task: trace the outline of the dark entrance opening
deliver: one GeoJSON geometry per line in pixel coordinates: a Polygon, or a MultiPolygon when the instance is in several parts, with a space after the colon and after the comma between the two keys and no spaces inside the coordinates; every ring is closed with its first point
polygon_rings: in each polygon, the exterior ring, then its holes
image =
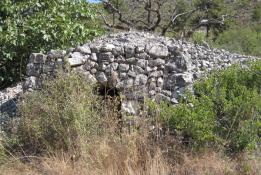
{"type": "Polygon", "coordinates": [[[98,88],[98,94],[105,97],[107,96],[114,97],[118,97],[120,95],[118,89],[114,87],[110,87],[102,85],[98,88]]]}
{"type": "MultiPolygon", "coordinates": [[[[104,109],[105,114],[102,116],[107,117],[108,117],[108,121],[114,121],[117,125],[115,129],[116,129],[116,133],[120,134],[122,133],[123,123],[121,111],[121,102],[120,93],[118,89],[114,87],[104,86],[106,85],[100,85],[97,90],[98,95],[102,96],[103,100],[102,105],[104,109]]],[[[110,127],[111,126],[106,126],[106,128],[110,127]]]]}

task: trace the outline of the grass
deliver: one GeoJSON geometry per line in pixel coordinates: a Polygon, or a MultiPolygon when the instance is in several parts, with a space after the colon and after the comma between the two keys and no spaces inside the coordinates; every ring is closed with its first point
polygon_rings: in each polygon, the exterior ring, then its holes
{"type": "Polygon", "coordinates": [[[207,174],[216,175],[257,175],[261,173],[261,162],[259,158],[251,159],[246,155],[238,155],[238,157],[232,159],[220,153],[216,153],[212,151],[201,153],[190,153],[185,151],[173,152],[170,150],[164,150],[160,148],[158,144],[148,144],[148,141],[146,137],[136,133],[122,135],[121,139],[107,135],[97,138],[91,143],[89,143],[87,151],[77,160],[73,160],[70,154],[63,152],[41,157],[31,157],[29,162],[24,162],[18,159],[15,160],[11,159],[0,166],[0,174],[16,175],[17,174],[26,175],[30,174],[35,175],[83,175],[87,174],[102,175],[162,175],[166,174],[187,175],[209,175],[207,174]]]}
{"type": "Polygon", "coordinates": [[[160,119],[143,115],[138,127],[132,128],[132,132],[126,132],[120,128],[125,124],[118,121],[122,119],[122,115],[118,110],[120,102],[118,97],[108,97],[102,100],[97,94],[93,85],[91,85],[80,75],[72,73],[59,75],[55,80],[49,81],[44,85],[42,90],[27,94],[21,98],[19,108],[19,121],[17,125],[8,136],[8,139],[3,139],[1,143],[1,153],[0,174],[7,175],[73,175],[84,175],[88,174],[99,175],[167,175],[173,174],[178,175],[256,175],[261,174],[261,159],[251,153],[242,151],[232,156],[228,156],[224,151],[210,147],[195,151],[181,142],[179,138],[170,132],[161,133],[164,125],[160,119]],[[152,122],[155,127],[153,131],[150,126],[152,122]]]}

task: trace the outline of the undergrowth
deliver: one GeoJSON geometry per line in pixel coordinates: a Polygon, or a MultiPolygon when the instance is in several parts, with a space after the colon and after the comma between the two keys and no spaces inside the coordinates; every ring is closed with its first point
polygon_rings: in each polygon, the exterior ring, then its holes
{"type": "Polygon", "coordinates": [[[49,175],[94,174],[106,174],[130,175],[138,174],[149,175],[172,174],[183,175],[194,174],[199,175],[206,174],[221,175],[225,174],[230,175],[260,174],[261,168],[261,161],[258,156],[248,151],[259,152],[255,150],[260,134],[261,100],[260,96],[261,78],[261,62],[255,62],[243,67],[236,65],[224,70],[212,73],[208,78],[199,80],[194,86],[194,95],[188,92],[178,105],[174,106],[165,102],[158,104],[152,101],[147,101],[148,108],[145,107],[139,125],[133,127],[131,132],[127,132],[123,120],[123,114],[119,111],[120,97],[99,97],[96,86],[91,84],[81,75],[73,73],[61,73],[56,79],[46,82],[41,90],[28,93],[21,97],[19,104],[19,120],[14,123],[11,132],[1,142],[1,155],[0,174],[45,174],[49,175]]]}
{"type": "Polygon", "coordinates": [[[73,73],[67,74],[64,73],[59,75],[57,79],[44,84],[43,88],[39,91],[36,91],[29,93],[22,97],[19,104],[19,114],[20,119],[15,136],[20,148],[31,154],[36,154],[44,152],[49,152],[60,150],[74,152],[80,152],[83,143],[92,136],[99,134],[100,116],[100,109],[101,99],[93,92],[93,85],[90,85],[83,76],[73,73]]]}
{"type": "Polygon", "coordinates": [[[239,65],[235,65],[225,70],[215,72],[205,79],[201,79],[194,84],[194,96],[189,92],[185,96],[186,98],[181,99],[181,104],[173,106],[165,102],[158,104],[151,101],[147,101],[153,115],[158,115],[167,128],[168,128],[185,144],[193,148],[213,147],[220,150],[225,150],[231,153],[236,153],[248,150],[254,150],[258,142],[260,142],[261,126],[261,62],[259,61],[242,66],[239,65]]]}

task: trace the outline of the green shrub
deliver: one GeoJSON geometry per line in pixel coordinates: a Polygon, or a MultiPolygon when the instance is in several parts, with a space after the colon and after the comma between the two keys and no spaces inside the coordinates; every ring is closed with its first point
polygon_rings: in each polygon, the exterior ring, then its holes
{"type": "Polygon", "coordinates": [[[6,153],[5,146],[5,141],[1,139],[0,146],[0,165],[6,161],[8,157],[6,153]]]}
{"type": "Polygon", "coordinates": [[[196,31],[198,32],[194,32],[192,36],[192,41],[196,44],[202,45],[204,42],[205,37],[205,33],[200,31],[196,31]]]}
{"type": "Polygon", "coordinates": [[[253,8],[252,16],[252,20],[258,22],[261,20],[261,3],[257,4],[259,5],[256,5],[254,9],[253,8]]]}
{"type": "Polygon", "coordinates": [[[242,27],[240,28],[233,28],[226,31],[219,35],[217,39],[214,43],[215,48],[216,47],[220,47],[230,51],[246,54],[251,55],[261,55],[261,42],[260,31],[255,30],[254,28],[248,27],[242,27]]]}
{"type": "Polygon", "coordinates": [[[46,151],[50,152],[59,150],[68,151],[76,151],[80,150],[82,142],[86,141],[89,137],[99,133],[98,126],[100,121],[99,108],[100,103],[98,97],[94,94],[93,89],[89,82],[85,80],[82,76],[72,73],[68,74],[62,74],[58,76],[58,78],[45,84],[42,89],[25,95],[19,105],[19,110],[20,120],[17,133],[18,144],[25,150],[31,153],[39,153],[46,151]]]}
{"type": "Polygon", "coordinates": [[[7,87],[14,82],[21,81],[25,74],[26,69],[25,69],[29,56],[33,52],[46,52],[52,49],[64,49],[85,43],[86,42],[103,33],[97,17],[97,6],[89,3],[85,0],[21,0],[17,1],[11,0],[1,0],[0,3],[0,89],[7,87]]]}
{"type": "Polygon", "coordinates": [[[219,71],[212,74],[206,79],[199,80],[194,86],[194,96],[187,94],[187,98],[182,101],[179,105],[173,106],[163,102],[153,109],[158,109],[160,117],[165,124],[169,126],[171,130],[175,131],[177,135],[182,136],[184,142],[188,142],[192,145],[197,146],[202,146],[215,145],[219,147],[225,147],[227,151],[236,152],[254,148],[259,138],[261,121],[261,100],[260,96],[261,88],[261,61],[248,64],[248,68],[241,68],[239,65],[233,66],[225,70],[219,71]]]}

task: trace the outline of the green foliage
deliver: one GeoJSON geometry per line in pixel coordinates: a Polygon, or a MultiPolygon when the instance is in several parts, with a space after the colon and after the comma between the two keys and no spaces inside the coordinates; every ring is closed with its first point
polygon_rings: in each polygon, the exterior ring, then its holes
{"type": "Polygon", "coordinates": [[[261,20],[261,3],[256,6],[255,7],[252,14],[252,20],[258,22],[261,20]]]}
{"type": "Polygon", "coordinates": [[[0,147],[0,165],[6,161],[8,157],[6,153],[6,149],[5,151],[6,147],[5,149],[5,144],[3,140],[1,140],[0,147]]]}
{"type": "Polygon", "coordinates": [[[234,3],[232,8],[230,8],[232,12],[230,18],[234,20],[228,21],[230,27],[222,31],[222,33],[213,38],[213,47],[220,47],[230,51],[237,52],[245,54],[261,56],[261,28],[260,22],[261,14],[261,6],[260,2],[255,2],[248,0],[241,0],[234,3]],[[240,13],[241,11],[245,11],[244,13],[240,13]]]}
{"type": "Polygon", "coordinates": [[[229,151],[236,152],[248,149],[252,149],[258,141],[261,129],[261,100],[260,96],[261,78],[261,61],[248,64],[249,68],[241,68],[237,65],[222,71],[215,72],[206,79],[203,79],[197,82],[194,86],[194,96],[188,94],[186,99],[183,100],[181,104],[174,106],[162,102],[156,108],[154,105],[154,109],[158,109],[160,117],[176,134],[183,137],[183,142],[187,142],[195,146],[203,146],[214,145],[224,147],[229,151]]]}
{"type": "Polygon", "coordinates": [[[122,0],[108,0],[109,4],[103,1],[103,7],[106,13],[104,13],[104,24],[109,28],[121,29],[126,30],[133,29],[145,31],[157,32],[167,36],[188,37],[196,30],[202,27],[206,27],[209,35],[209,32],[216,34],[220,32],[228,26],[227,19],[223,25],[222,19],[222,15],[229,14],[230,10],[226,7],[231,7],[231,4],[226,4],[224,0],[195,0],[191,1],[177,0],[154,0],[144,1],[122,0]],[[206,23],[201,23],[202,20],[209,21],[206,23]]]}
{"type": "Polygon", "coordinates": [[[226,19],[223,23],[223,24],[219,22],[222,21],[222,15],[231,13],[231,6],[227,4],[224,0],[211,0],[213,1],[205,0],[195,0],[194,3],[194,8],[195,8],[199,9],[197,13],[194,15],[192,21],[191,19],[191,23],[195,26],[201,27],[205,27],[207,32],[205,37],[209,37],[211,33],[209,32],[211,32],[215,35],[217,35],[227,28],[229,27],[230,21],[226,19]],[[208,24],[200,25],[202,19],[204,20],[208,20],[208,24]]]}
{"type": "Polygon", "coordinates": [[[209,17],[211,16],[216,17],[218,17],[219,13],[226,8],[224,8],[225,3],[224,0],[211,0],[213,1],[205,0],[195,0],[194,2],[194,6],[200,8],[200,10],[205,10],[206,8],[209,9],[205,15],[209,17]]]}
{"type": "Polygon", "coordinates": [[[215,46],[223,48],[232,51],[246,54],[255,55],[261,55],[261,32],[259,31],[261,26],[255,26],[255,28],[245,27],[237,28],[233,28],[224,32],[221,34],[219,36],[215,42],[215,46]]]}
{"type": "Polygon", "coordinates": [[[192,40],[195,44],[199,44],[202,45],[203,44],[205,39],[205,35],[204,32],[198,31],[199,32],[194,32],[192,36],[192,40]]]}
{"type": "Polygon", "coordinates": [[[20,120],[16,135],[20,147],[22,147],[25,152],[37,153],[46,151],[51,152],[59,150],[68,151],[78,151],[81,149],[81,145],[91,137],[99,133],[98,126],[100,121],[99,108],[100,103],[98,97],[94,94],[93,89],[89,82],[79,75],[72,73],[67,75],[63,74],[53,81],[46,83],[41,91],[36,91],[29,94],[25,95],[19,105],[19,110],[20,120]]]}
{"type": "Polygon", "coordinates": [[[0,3],[0,88],[5,87],[11,83],[16,81],[23,77],[27,61],[30,53],[35,52],[43,52],[52,49],[62,49],[79,44],[82,44],[98,35],[102,32],[99,28],[96,21],[96,15],[95,7],[89,4],[84,0],[22,0],[18,1],[8,0],[1,0],[0,3]]]}

